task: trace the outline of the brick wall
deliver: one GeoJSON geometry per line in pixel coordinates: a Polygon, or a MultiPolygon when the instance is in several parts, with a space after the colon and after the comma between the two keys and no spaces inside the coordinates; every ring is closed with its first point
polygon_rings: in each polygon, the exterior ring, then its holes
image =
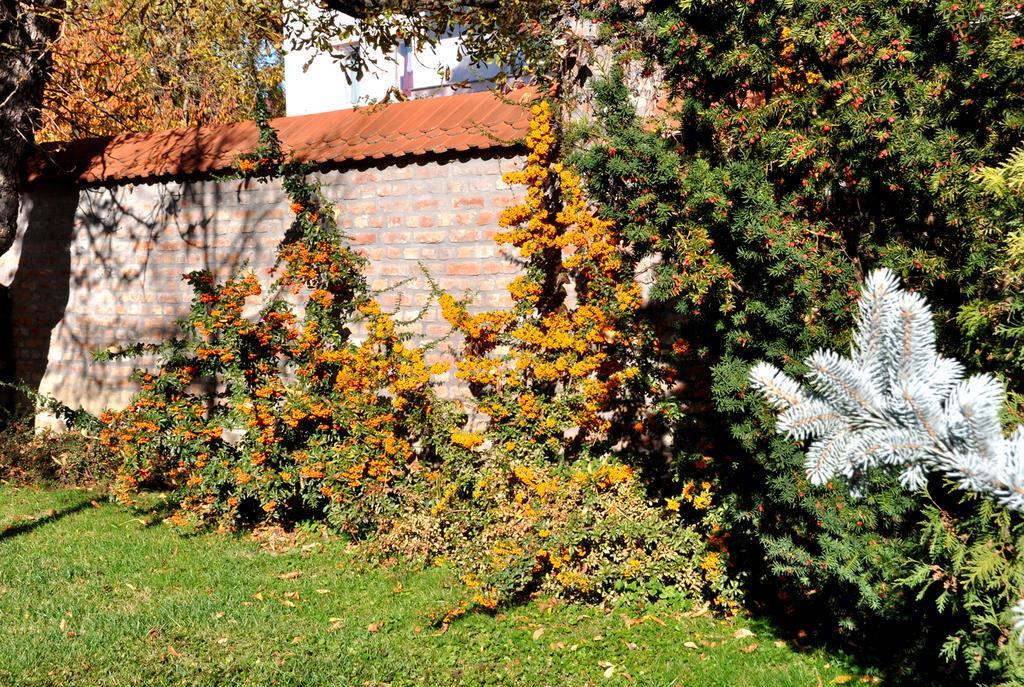
{"type": "MultiPolygon", "coordinates": [[[[95,411],[124,404],[135,388],[129,377],[135,362],[93,362],[93,351],[139,341],[158,341],[175,332],[174,320],[187,312],[190,294],[180,275],[196,269],[211,269],[221,280],[247,262],[266,285],[277,246],[291,220],[288,205],[278,184],[201,180],[86,188],[69,185],[36,186],[24,195],[17,245],[0,259],[0,284],[7,287],[11,369],[7,373],[70,405],[95,411]]],[[[501,173],[515,168],[520,160],[507,153],[485,155],[478,152],[442,158],[382,162],[378,165],[325,172],[319,175],[326,196],[337,205],[339,223],[370,260],[368,276],[382,303],[404,319],[414,319],[428,302],[430,290],[420,265],[446,290],[456,295],[474,291],[481,308],[508,304],[506,285],[519,268],[493,243],[499,211],[514,200],[516,192],[501,181],[501,173]]],[[[410,329],[428,338],[442,337],[448,331],[435,304],[410,329]]],[[[445,381],[446,393],[460,393],[450,378],[445,381]]]]}

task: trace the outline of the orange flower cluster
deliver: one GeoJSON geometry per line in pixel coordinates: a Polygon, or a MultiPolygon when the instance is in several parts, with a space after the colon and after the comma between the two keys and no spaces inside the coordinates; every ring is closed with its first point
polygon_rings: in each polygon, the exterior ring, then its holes
{"type": "Polygon", "coordinates": [[[471,432],[465,432],[456,430],[451,433],[451,441],[457,445],[469,449],[475,448],[483,444],[484,440],[482,434],[471,432]]]}

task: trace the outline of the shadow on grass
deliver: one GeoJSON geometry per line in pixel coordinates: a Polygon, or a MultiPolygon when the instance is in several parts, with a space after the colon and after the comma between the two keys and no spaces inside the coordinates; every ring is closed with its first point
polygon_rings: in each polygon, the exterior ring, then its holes
{"type": "Polygon", "coordinates": [[[16,524],[9,525],[0,531],[0,541],[28,533],[40,527],[54,522],[92,506],[94,501],[93,497],[87,495],[79,502],[61,509],[51,509],[39,517],[16,524]]]}
{"type": "Polygon", "coordinates": [[[968,675],[970,667],[955,658],[945,661],[941,654],[942,644],[960,628],[953,619],[946,619],[928,607],[929,598],[916,601],[912,595],[897,595],[905,602],[877,615],[866,609],[851,612],[845,604],[856,597],[856,591],[838,585],[817,590],[813,595],[802,596],[791,587],[784,603],[778,599],[781,586],[770,588],[755,586],[748,593],[748,608],[752,617],[766,625],[772,635],[786,640],[792,649],[800,653],[820,651],[842,656],[866,672],[882,679],[884,684],[902,687],[962,687],[966,685],[1010,684],[985,673],[978,673],[977,681],[968,675]],[[841,621],[853,617],[859,630],[841,630],[841,621]],[[843,609],[843,615],[836,613],[836,607],[843,609]]]}
{"type": "Polygon", "coordinates": [[[151,492],[143,495],[131,508],[133,514],[142,520],[144,528],[151,528],[161,524],[167,518],[175,512],[179,504],[177,500],[169,497],[169,492],[151,492]]]}

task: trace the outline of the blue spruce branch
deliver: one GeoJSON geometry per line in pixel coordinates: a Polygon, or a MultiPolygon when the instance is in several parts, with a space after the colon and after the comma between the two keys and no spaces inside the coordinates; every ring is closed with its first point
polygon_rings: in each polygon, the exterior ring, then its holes
{"type": "MultiPolygon", "coordinates": [[[[962,364],[937,353],[932,310],[923,296],[903,290],[893,273],[883,268],[872,273],[862,288],[852,347],[848,358],[829,350],[818,350],[804,361],[809,369],[806,388],[771,364],[760,362],[749,372],[752,383],[779,412],[777,431],[793,439],[811,442],[806,453],[806,470],[811,483],[822,484],[835,477],[845,477],[856,494],[872,467],[899,471],[901,483],[910,490],[922,487],[931,472],[953,480],[961,489],[981,493],[1013,511],[1024,512],[1024,425],[1006,437],[998,417],[1006,399],[1004,386],[991,374],[966,375],[962,364]]],[[[1024,632],[1024,599],[1013,607],[1016,631],[1024,632]]]]}

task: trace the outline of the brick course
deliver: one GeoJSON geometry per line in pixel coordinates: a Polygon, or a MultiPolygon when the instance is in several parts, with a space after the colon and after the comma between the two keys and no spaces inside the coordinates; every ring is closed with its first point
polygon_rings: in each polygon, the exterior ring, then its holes
{"type": "MultiPolygon", "coordinates": [[[[84,188],[61,182],[31,187],[24,197],[17,244],[0,259],[0,284],[8,288],[13,376],[70,405],[96,411],[125,404],[135,387],[129,376],[138,362],[93,362],[93,351],[139,341],[160,341],[175,332],[174,321],[187,313],[190,293],[180,276],[195,269],[210,269],[221,280],[247,263],[267,285],[276,247],[291,219],[280,184],[206,179],[84,188]]],[[[318,173],[324,193],[337,207],[339,224],[350,236],[352,244],[370,259],[366,277],[384,305],[404,319],[416,319],[430,299],[430,286],[423,269],[445,290],[459,296],[472,291],[483,308],[509,304],[506,286],[519,269],[493,241],[499,211],[516,199],[516,191],[502,182],[501,174],[522,162],[512,151],[475,151],[453,156],[378,161],[375,165],[318,173]]],[[[436,338],[448,332],[435,302],[408,329],[421,337],[436,338]]],[[[443,388],[449,396],[462,393],[449,374],[443,388]]],[[[442,354],[452,344],[441,343],[442,354]]]]}

